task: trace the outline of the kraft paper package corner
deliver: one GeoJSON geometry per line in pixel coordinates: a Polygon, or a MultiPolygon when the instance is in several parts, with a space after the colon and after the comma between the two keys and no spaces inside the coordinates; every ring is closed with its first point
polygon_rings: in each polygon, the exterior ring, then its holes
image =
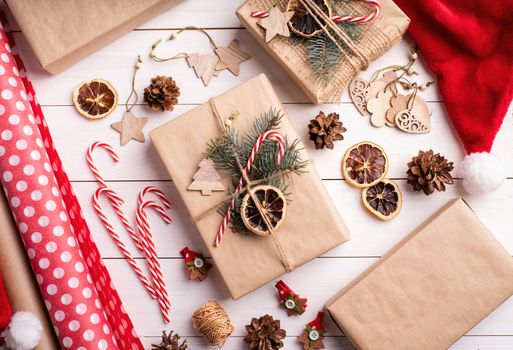
{"type": "MultiPolygon", "coordinates": [[[[287,257],[293,268],[300,266],[349,239],[348,231],[326,190],[312,163],[308,162],[307,173],[300,175],[293,175],[290,188],[290,203],[285,220],[277,235],[287,257]],[[324,220],[310,220],[316,217],[322,217],[324,220]]],[[[197,217],[227,196],[225,192],[215,192],[210,196],[202,196],[200,192],[187,190],[198,165],[203,158],[207,143],[222,134],[222,129],[210,103],[208,102],[168,122],[150,132],[151,138],[191,216],[197,217]]],[[[286,272],[275,243],[270,236],[262,237],[235,233],[228,229],[219,247],[213,247],[214,239],[224,217],[212,209],[205,217],[196,221],[196,225],[232,297],[236,300],[286,272]]],[[[233,122],[233,127],[242,132],[248,130],[255,119],[273,107],[281,110],[284,114],[279,131],[291,141],[298,137],[284,109],[266,76],[262,74],[213,99],[222,118],[227,118],[236,111],[240,114],[233,122]]],[[[229,178],[222,173],[222,178],[225,188],[229,188],[229,178]]],[[[307,160],[309,155],[302,149],[302,159],[307,160]]],[[[301,142],[298,148],[304,148],[301,142]]]]}
{"type": "MultiPolygon", "coordinates": [[[[344,58],[335,69],[331,71],[329,80],[319,77],[311,66],[307,64],[305,55],[306,49],[292,34],[290,38],[276,37],[266,44],[264,29],[258,25],[258,18],[252,17],[251,12],[268,10],[275,6],[279,6],[281,10],[285,10],[288,0],[277,1],[273,0],[247,0],[238,8],[236,12],[242,24],[257,41],[271,56],[291,77],[301,88],[308,98],[315,104],[326,102],[339,102],[344,89],[355,75],[364,68],[361,62],[351,64],[350,59],[355,57],[350,53],[345,53],[344,58]]],[[[381,12],[378,18],[368,23],[359,24],[363,35],[354,43],[360,52],[370,63],[393,47],[400,40],[407,29],[410,22],[409,18],[396,6],[392,0],[380,0],[381,12]]],[[[368,5],[361,1],[338,1],[333,8],[336,15],[359,14],[367,14],[371,10],[368,5]]]]}
{"type": "Polygon", "coordinates": [[[7,4],[15,19],[43,68],[51,74],[56,74],[66,69],[92,53],[163,12],[182,0],[90,0],[86,1],[76,0],[44,1],[34,0],[6,0],[7,4]]]}
{"type": "Polygon", "coordinates": [[[1,249],[0,258],[0,270],[4,278],[4,283],[13,312],[26,311],[32,312],[40,321],[43,327],[42,338],[35,350],[56,350],[60,349],[51,323],[34,275],[29,262],[26,251],[20,238],[18,229],[14,221],[6,199],[2,192],[0,195],[0,245],[1,249]]]}
{"type": "Polygon", "coordinates": [[[463,199],[459,198],[451,201],[399,243],[366,271],[327,302],[327,310],[344,333],[359,350],[441,350],[449,347],[513,294],[513,259],[482,223],[463,199]]]}

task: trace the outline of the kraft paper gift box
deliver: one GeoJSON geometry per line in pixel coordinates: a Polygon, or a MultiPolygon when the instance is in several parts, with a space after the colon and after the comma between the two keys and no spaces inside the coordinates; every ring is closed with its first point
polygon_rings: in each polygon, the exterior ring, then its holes
{"type": "Polygon", "coordinates": [[[57,340],[42,297],[38,288],[36,279],[29,262],[27,254],[20,237],[20,233],[14,220],[3,191],[0,195],[0,245],[1,249],[0,258],[0,270],[4,280],[4,285],[6,289],[10,305],[12,306],[13,312],[28,311],[34,314],[42,324],[42,334],[40,343],[34,350],[59,350],[60,347],[57,340]]]}
{"type": "MultiPolygon", "coordinates": [[[[349,234],[312,163],[308,162],[305,175],[292,175],[289,189],[290,201],[284,222],[277,233],[277,237],[292,268],[297,267],[318,256],[349,239],[349,234]]],[[[223,130],[212,108],[212,104],[208,102],[151,131],[150,136],[159,154],[188,210],[191,217],[196,218],[200,216],[226,197],[226,192],[213,192],[211,196],[204,196],[198,191],[187,191],[193,176],[198,169],[198,165],[203,158],[207,143],[222,134],[223,130]]],[[[214,239],[224,217],[212,209],[195,224],[233,298],[238,299],[286,272],[276,244],[270,236],[245,235],[227,230],[219,247],[213,247],[214,239]]],[[[298,137],[267,77],[262,74],[213,99],[221,121],[235,113],[239,115],[233,122],[233,127],[242,132],[249,130],[254,120],[272,107],[279,109],[286,115],[281,122],[279,132],[286,136],[290,142],[298,137]]],[[[230,179],[220,171],[225,188],[229,187],[230,179]]],[[[304,146],[300,143],[302,159],[309,160],[304,146]]]]}
{"type": "MultiPolygon", "coordinates": [[[[252,17],[252,11],[262,11],[269,10],[275,5],[279,6],[282,11],[286,10],[288,0],[247,0],[236,12],[242,24],[257,41],[293,79],[313,103],[338,102],[345,88],[351,79],[360,71],[365,69],[365,64],[373,61],[393,47],[402,37],[408,27],[410,20],[391,0],[381,0],[381,14],[374,20],[367,23],[353,24],[348,26],[357,26],[361,33],[353,39],[353,43],[358,51],[356,54],[348,50],[342,54],[342,60],[332,68],[328,78],[325,74],[319,75],[307,62],[305,56],[307,49],[305,42],[312,39],[302,39],[293,33],[288,37],[276,36],[269,42],[265,43],[265,31],[258,23],[258,18],[252,17]],[[364,57],[367,62],[357,58],[358,54],[364,57]]],[[[334,15],[365,15],[371,13],[372,9],[362,1],[352,0],[354,1],[331,1],[334,15]]],[[[349,46],[341,43],[344,48],[349,46]]]]}
{"type": "Polygon", "coordinates": [[[35,0],[5,0],[15,19],[43,68],[51,74],[56,74],[66,69],[92,53],[163,12],[181,0],[51,0],[47,1],[35,0]]]}
{"type": "Polygon", "coordinates": [[[513,294],[513,259],[481,222],[463,199],[456,199],[451,201],[412,233],[327,303],[327,310],[338,325],[358,350],[441,350],[449,347],[513,294]]]}

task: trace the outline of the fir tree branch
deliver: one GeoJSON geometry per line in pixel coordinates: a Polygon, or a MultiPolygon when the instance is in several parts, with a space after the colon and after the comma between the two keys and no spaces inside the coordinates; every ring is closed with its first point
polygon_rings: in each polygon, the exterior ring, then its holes
{"type": "MultiPolygon", "coordinates": [[[[266,113],[255,119],[251,129],[240,137],[234,128],[229,128],[225,134],[209,142],[207,146],[207,156],[213,160],[216,168],[231,177],[232,186],[227,192],[231,197],[241,177],[241,173],[237,161],[244,167],[247,162],[253,147],[262,133],[279,128],[283,115],[281,111],[271,107],[266,113]]],[[[307,162],[301,159],[301,151],[298,147],[300,140],[294,140],[290,145],[286,137],[285,151],[280,164],[275,163],[279,149],[277,142],[270,140],[265,140],[258,152],[249,174],[250,179],[259,183],[265,183],[279,188],[286,195],[291,173],[300,175],[305,172],[307,162]]],[[[245,192],[235,197],[234,207],[231,218],[232,229],[237,232],[249,232],[242,221],[240,210],[245,192]]],[[[226,201],[218,208],[218,212],[224,216],[230,201],[226,201]]]]}

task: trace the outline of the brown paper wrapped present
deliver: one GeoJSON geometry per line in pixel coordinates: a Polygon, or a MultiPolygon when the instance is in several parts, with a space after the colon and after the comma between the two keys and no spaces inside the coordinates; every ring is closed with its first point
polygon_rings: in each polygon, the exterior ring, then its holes
{"type": "Polygon", "coordinates": [[[13,312],[26,311],[32,312],[40,321],[43,328],[41,340],[35,350],[58,350],[60,347],[56,338],[54,331],[32,270],[25,250],[8,204],[3,192],[0,195],[0,245],[1,249],[0,258],[0,270],[3,277],[10,305],[12,306],[13,312]]]}
{"type": "MultiPolygon", "coordinates": [[[[368,23],[354,24],[340,27],[344,30],[357,31],[349,43],[341,41],[338,37],[333,37],[345,51],[341,55],[337,48],[332,47],[331,54],[337,54],[341,57],[335,65],[328,70],[322,69],[317,73],[307,59],[308,41],[316,40],[317,36],[307,39],[303,39],[293,34],[289,37],[276,36],[269,42],[265,43],[265,31],[258,23],[258,18],[251,17],[251,12],[269,10],[274,5],[278,5],[283,12],[286,8],[289,0],[248,0],[237,10],[237,14],[245,28],[252,34],[259,43],[282,67],[296,82],[313,103],[334,102],[339,102],[344,88],[359,71],[365,70],[367,65],[386,52],[401,39],[409,24],[410,20],[391,0],[384,0],[380,1],[382,11],[379,17],[368,23]]],[[[338,15],[361,15],[368,14],[371,10],[368,5],[361,1],[333,1],[333,14],[338,15]]],[[[323,43],[330,44],[328,39],[323,43]]],[[[314,61],[320,62],[322,58],[314,61]]]]}
{"type": "Polygon", "coordinates": [[[451,201],[438,212],[404,239],[389,252],[327,303],[327,309],[333,318],[347,336],[359,350],[443,350],[449,347],[513,294],[513,259],[481,222],[467,204],[461,198],[451,201]]]}
{"type": "MultiPolygon", "coordinates": [[[[188,191],[187,188],[191,183],[206,150],[207,143],[221,134],[223,130],[220,120],[224,120],[235,113],[239,115],[233,122],[233,127],[242,132],[247,131],[255,119],[273,107],[285,112],[269,81],[265,75],[260,75],[252,79],[169,122],[150,132],[151,138],[210,253],[233,298],[239,298],[286,272],[283,256],[293,269],[318,256],[350,238],[348,232],[311,162],[307,163],[306,173],[301,175],[293,175],[289,189],[290,201],[285,219],[276,236],[280,246],[269,236],[245,235],[227,230],[219,247],[213,247],[214,239],[223,219],[215,210],[207,211],[227,197],[225,192],[214,192],[209,196],[204,196],[198,191],[188,191]],[[279,252],[281,248],[284,256],[279,252]]],[[[286,115],[281,122],[279,131],[290,140],[299,138],[286,115]]],[[[224,175],[221,182],[228,188],[230,180],[224,175]]],[[[308,159],[307,152],[302,148],[301,154],[303,161],[308,159]]]]}
{"type": "Polygon", "coordinates": [[[44,1],[36,0],[6,0],[8,6],[43,68],[52,74],[57,74],[82,59],[166,10],[180,0],[173,0],[59,0],[44,1]]]}

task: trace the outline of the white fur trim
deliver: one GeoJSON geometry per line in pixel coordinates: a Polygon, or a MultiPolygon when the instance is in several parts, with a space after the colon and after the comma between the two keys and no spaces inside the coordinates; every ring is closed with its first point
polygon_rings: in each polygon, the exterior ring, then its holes
{"type": "Polygon", "coordinates": [[[39,344],[42,334],[42,325],[35,315],[29,312],[25,312],[21,311],[14,314],[7,329],[4,330],[1,335],[4,339],[6,348],[13,350],[32,350],[39,344]]]}
{"type": "Polygon", "coordinates": [[[463,178],[462,183],[466,191],[471,194],[488,194],[498,189],[503,183],[506,177],[505,170],[502,163],[499,158],[492,154],[485,152],[480,152],[478,153],[472,153],[466,156],[460,165],[459,172],[459,176],[463,178]]]}

